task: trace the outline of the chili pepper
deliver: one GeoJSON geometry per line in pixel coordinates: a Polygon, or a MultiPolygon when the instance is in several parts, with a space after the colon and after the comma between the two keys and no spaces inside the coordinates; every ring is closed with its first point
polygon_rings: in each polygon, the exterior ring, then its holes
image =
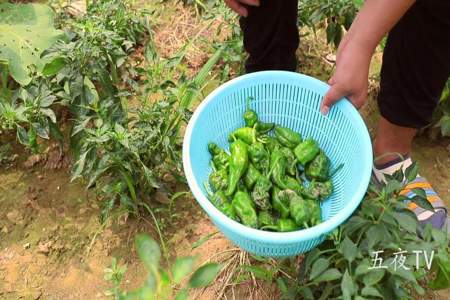
{"type": "Polygon", "coordinates": [[[318,181],[326,181],[329,177],[329,169],[330,163],[328,157],[321,151],[306,167],[306,171],[305,173],[308,179],[313,180],[311,179],[315,179],[318,181]]]}
{"type": "Polygon", "coordinates": [[[241,191],[237,191],[233,198],[232,203],[234,210],[241,221],[243,225],[248,226],[254,228],[258,228],[258,219],[256,211],[254,207],[253,208],[253,203],[248,193],[241,191]]]}
{"type": "Polygon", "coordinates": [[[260,172],[255,167],[252,163],[249,163],[247,170],[244,177],[244,182],[247,189],[252,189],[258,179],[258,178],[262,176],[260,172]]]}
{"type": "Polygon", "coordinates": [[[224,204],[229,202],[228,198],[226,196],[223,191],[219,190],[218,191],[212,194],[211,193],[209,198],[212,204],[220,210],[220,209],[224,204]]]}
{"type": "Polygon", "coordinates": [[[332,194],[333,190],[333,186],[331,181],[329,180],[324,182],[320,182],[316,181],[313,180],[310,184],[308,188],[309,193],[315,196],[316,199],[318,199],[322,200],[327,198],[332,194]]]}
{"type": "Polygon", "coordinates": [[[275,126],[275,136],[280,143],[285,146],[289,148],[294,148],[299,144],[302,142],[301,135],[298,133],[290,129],[285,127],[275,126]]]}
{"type": "Polygon", "coordinates": [[[309,220],[310,217],[309,212],[305,206],[304,202],[306,202],[300,196],[296,195],[291,197],[290,206],[290,215],[294,221],[295,221],[298,226],[303,226],[307,227],[306,225],[309,220]]]}
{"type": "Polygon", "coordinates": [[[283,219],[278,219],[275,226],[273,225],[269,225],[261,227],[261,229],[266,230],[270,230],[274,231],[283,232],[295,231],[299,229],[299,228],[293,220],[289,218],[281,218],[283,219]]]}
{"type": "Polygon", "coordinates": [[[208,145],[208,149],[210,153],[212,156],[212,161],[214,166],[217,170],[224,169],[228,168],[229,162],[229,157],[228,153],[217,145],[217,144],[213,143],[209,143],[208,145]]]}
{"type": "Polygon", "coordinates": [[[258,134],[263,135],[261,134],[266,134],[272,130],[275,126],[275,123],[268,122],[270,123],[262,122],[258,121],[255,128],[258,134]]]}
{"type": "Polygon", "coordinates": [[[247,108],[245,112],[243,117],[246,125],[248,127],[253,127],[258,121],[258,116],[256,112],[250,108],[250,102],[252,99],[253,98],[249,97],[247,99],[247,108]]]}
{"type": "Polygon", "coordinates": [[[236,221],[238,221],[238,219],[236,213],[232,204],[228,202],[226,202],[218,209],[228,217],[236,221]]]}
{"type": "Polygon", "coordinates": [[[275,220],[271,213],[268,211],[260,211],[258,215],[258,223],[260,227],[266,226],[275,225],[275,220]]]}
{"type": "Polygon", "coordinates": [[[321,222],[321,211],[320,207],[319,202],[312,200],[305,199],[307,200],[304,200],[305,211],[306,209],[309,216],[309,220],[307,221],[307,225],[311,226],[315,226],[321,222]]]}
{"type": "Polygon", "coordinates": [[[287,164],[286,158],[281,150],[274,150],[271,154],[270,170],[272,179],[275,184],[279,187],[286,190],[286,186],[284,181],[285,177],[286,167],[286,162],[287,164]]]}
{"type": "Polygon", "coordinates": [[[255,186],[251,194],[252,199],[253,201],[259,209],[263,210],[267,210],[271,209],[270,195],[269,192],[272,187],[272,185],[271,181],[267,178],[263,176],[260,176],[257,180],[255,184],[255,186]]]}
{"type": "Polygon", "coordinates": [[[274,210],[278,212],[281,218],[285,218],[289,216],[289,199],[279,188],[275,186],[273,189],[272,194],[272,205],[274,210]]]}
{"type": "Polygon", "coordinates": [[[228,186],[225,194],[228,196],[232,196],[241,178],[245,172],[248,166],[248,145],[241,140],[237,140],[231,144],[230,149],[231,154],[229,166],[228,186]]]}
{"type": "Polygon", "coordinates": [[[209,182],[213,189],[216,190],[224,190],[227,188],[228,182],[228,174],[226,169],[221,169],[219,170],[213,171],[209,176],[209,182]]]}
{"type": "Polygon", "coordinates": [[[260,142],[256,142],[251,145],[250,146],[248,150],[249,156],[250,161],[253,163],[256,168],[257,169],[265,173],[267,173],[269,169],[270,164],[270,160],[269,153],[265,150],[264,145],[260,142]]]}
{"type": "Polygon", "coordinates": [[[289,176],[285,176],[284,180],[285,188],[288,189],[292,190],[298,194],[298,195],[302,195],[301,194],[304,190],[305,189],[301,183],[301,182],[294,178],[289,176]]]}
{"type": "Polygon", "coordinates": [[[232,133],[231,133],[228,140],[231,142],[237,139],[241,140],[246,143],[250,145],[256,141],[256,129],[252,127],[242,127],[237,129],[232,133]]]}
{"type": "Polygon", "coordinates": [[[275,150],[281,147],[281,145],[275,137],[274,137],[266,135],[259,137],[258,139],[265,147],[269,153],[271,153],[275,150]]]}
{"type": "Polygon", "coordinates": [[[293,152],[290,148],[284,147],[282,147],[281,150],[286,158],[287,165],[286,166],[286,172],[290,175],[295,176],[297,173],[297,161],[295,156],[293,152]]]}
{"type": "Polygon", "coordinates": [[[312,138],[308,138],[308,139],[299,144],[294,150],[295,155],[300,163],[304,166],[309,162],[313,160],[319,153],[320,149],[317,143],[312,138]]]}

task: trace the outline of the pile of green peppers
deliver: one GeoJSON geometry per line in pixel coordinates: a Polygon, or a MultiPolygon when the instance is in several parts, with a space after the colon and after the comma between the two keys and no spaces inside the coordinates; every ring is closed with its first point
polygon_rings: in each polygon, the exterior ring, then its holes
{"type": "Polygon", "coordinates": [[[208,180],[211,189],[207,188],[210,202],[228,217],[246,226],[263,230],[282,232],[294,231],[315,226],[321,222],[321,213],[320,202],[329,197],[333,191],[333,185],[330,176],[330,160],[321,149],[316,141],[311,138],[303,140],[300,134],[288,128],[269,123],[262,122],[256,112],[250,108],[249,99],[243,118],[246,126],[237,129],[229,135],[230,149],[229,153],[214,143],[208,143],[208,149],[211,155],[212,170],[208,180]]]}

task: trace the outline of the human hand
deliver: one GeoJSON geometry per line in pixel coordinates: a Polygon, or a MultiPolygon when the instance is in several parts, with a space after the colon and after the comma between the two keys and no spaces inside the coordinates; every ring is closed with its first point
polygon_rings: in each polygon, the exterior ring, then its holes
{"type": "Polygon", "coordinates": [[[230,8],[241,16],[246,17],[248,16],[248,11],[246,7],[243,5],[258,6],[260,5],[260,0],[225,0],[226,5],[230,7],[230,8]]]}
{"type": "Polygon", "coordinates": [[[356,108],[360,108],[366,101],[368,84],[368,75],[372,51],[370,47],[366,47],[364,44],[352,38],[348,33],[341,42],[338,48],[336,59],[336,68],[335,72],[328,82],[331,86],[322,101],[320,110],[323,114],[327,114],[331,106],[343,97],[347,97],[353,104],[356,108]]]}

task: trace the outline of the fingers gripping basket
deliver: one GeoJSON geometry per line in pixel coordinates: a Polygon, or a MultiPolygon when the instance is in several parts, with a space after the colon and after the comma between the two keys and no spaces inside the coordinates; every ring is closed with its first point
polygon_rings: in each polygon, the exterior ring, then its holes
{"type": "Polygon", "coordinates": [[[266,71],[245,75],[230,81],[218,88],[206,98],[196,110],[188,124],[184,139],[183,152],[183,163],[186,176],[193,195],[222,233],[235,244],[252,253],[264,256],[290,256],[305,252],[315,247],[325,239],[326,234],[333,230],[346,220],[358,206],[366,191],[370,178],[372,163],[372,151],[370,138],[366,126],[356,109],[346,100],[339,101],[325,117],[319,111],[320,101],[330,86],[318,80],[301,74],[281,71],[266,71]],[[343,168],[333,175],[334,191],[331,197],[322,203],[322,223],[311,228],[293,232],[281,233],[263,231],[247,227],[228,218],[212,205],[208,199],[203,185],[211,171],[209,153],[206,145],[211,141],[228,150],[228,134],[238,127],[244,126],[242,116],[246,108],[246,99],[249,95],[256,99],[250,104],[264,122],[273,122],[290,128],[301,133],[303,138],[312,137],[318,141],[321,147],[329,157],[332,163],[331,171],[343,162],[343,168]]]}

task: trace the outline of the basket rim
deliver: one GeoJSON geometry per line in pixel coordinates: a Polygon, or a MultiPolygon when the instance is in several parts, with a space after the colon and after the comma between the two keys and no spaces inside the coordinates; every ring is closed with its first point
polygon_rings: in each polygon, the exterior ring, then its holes
{"type": "MultiPolygon", "coordinates": [[[[183,143],[182,155],[184,172],[191,190],[196,200],[202,207],[216,225],[226,227],[231,231],[236,232],[253,240],[276,245],[289,243],[306,241],[317,238],[330,232],[347,220],[360,204],[367,190],[369,184],[372,168],[372,164],[363,164],[361,171],[361,180],[355,188],[352,198],[346,204],[337,214],[325,221],[313,227],[290,232],[272,232],[251,228],[229,218],[217,209],[208,199],[195,179],[190,156],[190,142],[192,138],[193,131],[198,119],[203,111],[218,95],[242,81],[264,79],[269,76],[285,80],[300,81],[308,82],[313,88],[320,92],[324,93],[329,89],[329,85],[317,79],[300,73],[285,71],[261,71],[239,76],[221,85],[212,92],[202,101],[193,114],[186,128],[183,143]]],[[[363,139],[362,143],[367,146],[367,151],[364,151],[363,161],[373,161],[371,141],[367,128],[360,114],[347,98],[343,98],[330,109],[347,109],[347,114],[350,118],[352,122],[356,122],[358,127],[362,130],[361,135],[363,139]]]]}

